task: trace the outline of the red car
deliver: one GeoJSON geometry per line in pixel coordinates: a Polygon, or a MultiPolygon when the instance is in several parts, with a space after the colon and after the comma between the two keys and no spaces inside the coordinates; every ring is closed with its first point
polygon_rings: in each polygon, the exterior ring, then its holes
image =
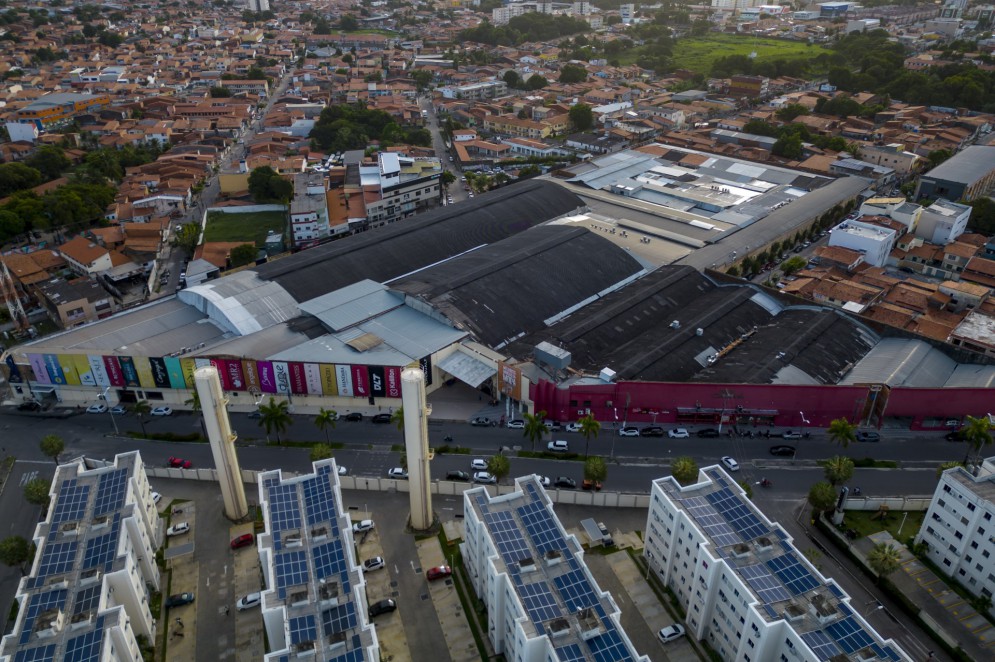
{"type": "Polygon", "coordinates": [[[191,461],[175,457],[170,457],[167,462],[167,466],[171,468],[178,468],[189,469],[193,467],[191,461]]]}
{"type": "Polygon", "coordinates": [[[451,576],[452,572],[451,567],[443,565],[429,569],[426,573],[427,579],[431,581],[444,578],[451,576]]]}
{"type": "Polygon", "coordinates": [[[230,545],[232,549],[238,549],[243,547],[252,546],[254,543],[254,535],[247,533],[248,534],[243,534],[231,540],[230,545]]]}

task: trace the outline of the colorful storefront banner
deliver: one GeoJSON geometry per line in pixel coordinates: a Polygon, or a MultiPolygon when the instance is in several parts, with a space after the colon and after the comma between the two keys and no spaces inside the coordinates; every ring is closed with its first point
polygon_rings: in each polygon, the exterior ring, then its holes
{"type": "Polygon", "coordinates": [[[57,354],[59,364],[66,384],[75,386],[82,385],[75,365],[74,355],[57,354]]]}
{"type": "Polygon", "coordinates": [[[420,365],[425,377],[425,385],[428,386],[432,385],[433,381],[432,372],[432,366],[431,355],[428,355],[420,360],[420,365]]]}
{"type": "Polygon", "coordinates": [[[49,354],[43,355],[46,369],[50,378],[52,384],[60,385],[64,385],[67,383],[57,355],[49,354]]]}
{"type": "MultiPolygon", "coordinates": [[[[164,357],[164,361],[168,375],[171,388],[178,389],[182,389],[187,387],[187,383],[185,379],[181,359],[174,357],[164,357]]],[[[189,385],[192,389],[193,384],[189,385]]]]}
{"type": "Polygon", "coordinates": [[[338,395],[345,397],[353,397],[352,375],[350,365],[345,365],[335,364],[335,370],[338,395]]]}
{"type": "Polygon", "coordinates": [[[40,354],[28,354],[28,359],[35,377],[35,380],[42,384],[51,384],[52,381],[45,362],[44,356],[40,354]]]}
{"type": "Polygon", "coordinates": [[[277,393],[284,394],[290,393],[290,378],[288,364],[285,362],[276,361],[272,362],[273,372],[276,381],[277,393]]]}
{"type": "Polygon", "coordinates": [[[112,385],[108,376],[104,362],[103,357],[98,355],[88,355],[87,359],[96,385],[100,387],[108,387],[112,385]]]}
{"type": "Polygon", "coordinates": [[[170,380],[165,361],[161,358],[151,357],[148,360],[153,380],[156,388],[170,388],[170,380]]]}
{"type": "Polygon", "coordinates": [[[157,385],[155,380],[153,374],[149,359],[145,357],[131,357],[139,378],[140,386],[146,389],[155,389],[157,385]]]}
{"type": "Polygon", "coordinates": [[[124,378],[126,387],[136,387],[140,386],[139,377],[131,356],[122,356],[118,358],[124,378]]]}
{"type": "Polygon", "coordinates": [[[221,368],[218,371],[226,376],[227,382],[230,386],[230,390],[242,391],[246,390],[246,381],[242,369],[242,361],[235,359],[220,359],[221,368]]]}
{"type": "Polygon", "coordinates": [[[103,362],[111,385],[117,387],[122,387],[126,386],[126,380],[118,357],[114,356],[103,356],[103,362]]]}
{"type": "Polygon", "coordinates": [[[255,360],[241,360],[242,372],[246,386],[246,390],[257,392],[261,390],[260,384],[257,371],[257,365],[255,360]]]}
{"type": "Polygon", "coordinates": [[[401,398],[401,376],[402,368],[397,366],[387,366],[384,368],[386,385],[386,397],[393,398],[401,398]]]}
{"type": "Polygon", "coordinates": [[[72,362],[80,381],[80,385],[92,387],[96,386],[96,382],[91,370],[89,361],[86,355],[78,354],[80,355],[72,355],[72,362]]]}
{"type": "Polygon", "coordinates": [[[183,377],[186,384],[188,384],[190,388],[193,388],[194,382],[194,373],[197,367],[195,360],[191,358],[182,358],[180,360],[183,377]]]}
{"type": "Polygon", "coordinates": [[[23,383],[24,380],[22,375],[11,354],[8,354],[4,361],[8,367],[8,380],[12,383],[18,384],[23,383]]]}
{"type": "Polygon", "coordinates": [[[256,364],[260,390],[265,393],[277,393],[277,385],[271,361],[257,361],[256,364]]]}
{"type": "Polygon", "coordinates": [[[366,365],[354,365],[350,367],[352,379],[352,387],[354,397],[368,397],[370,394],[368,381],[368,370],[366,365]]]}
{"type": "Polygon", "coordinates": [[[307,395],[309,391],[307,385],[307,381],[304,369],[304,364],[291,361],[288,365],[290,372],[290,387],[293,394],[307,395]]]}
{"type": "Polygon", "coordinates": [[[303,369],[306,387],[308,393],[314,395],[322,395],[324,391],[322,387],[321,374],[321,368],[318,364],[308,363],[303,365],[303,369]]]}
{"type": "Polygon", "coordinates": [[[321,378],[322,393],[326,396],[334,396],[339,395],[339,391],[335,365],[331,364],[320,364],[319,367],[321,378]]]}
{"type": "Polygon", "coordinates": [[[371,394],[375,397],[386,397],[386,389],[384,369],[382,366],[368,366],[368,379],[371,394]]]}

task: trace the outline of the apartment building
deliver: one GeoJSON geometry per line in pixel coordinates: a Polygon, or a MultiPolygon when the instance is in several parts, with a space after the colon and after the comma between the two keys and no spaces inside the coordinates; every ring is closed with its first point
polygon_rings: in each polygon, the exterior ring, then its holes
{"type": "Polygon", "coordinates": [[[487,633],[496,653],[516,662],[578,662],[586,660],[628,660],[648,662],[650,658],[638,654],[620,624],[620,610],[609,593],[600,589],[584,563],[582,549],[576,537],[567,534],[553,511],[552,502],[535,475],[516,479],[514,492],[492,497],[484,486],[464,491],[465,535],[461,550],[474,591],[487,607],[487,633]]]}
{"type": "Polygon", "coordinates": [[[971,201],[992,191],[995,186],[995,146],[971,145],[921,176],[916,190],[915,199],[930,198],[945,198],[949,200],[960,200],[971,201]]]}
{"type": "Polygon", "coordinates": [[[376,165],[359,167],[361,185],[365,193],[367,220],[370,228],[379,227],[412,215],[437,202],[440,195],[441,164],[437,158],[419,158],[403,156],[396,153],[379,153],[376,165]]]}
{"type": "Polygon", "coordinates": [[[914,231],[916,235],[933,244],[944,245],[954,241],[965,232],[972,210],[970,206],[953,202],[940,198],[928,207],[924,208],[914,231]]]}
{"type": "Polygon", "coordinates": [[[0,660],[7,662],[25,660],[109,660],[139,662],[143,659],[136,638],[139,634],[154,642],[157,628],[149,606],[149,592],[161,589],[155,553],[162,540],[162,530],[140,453],[136,451],[117,455],[112,462],[97,462],[80,459],[58,466],[50,489],[51,503],[46,519],[37,526],[34,539],[37,551],[30,572],[21,579],[16,596],[19,608],[12,632],[0,641],[0,660]]]}
{"type": "Polygon", "coordinates": [[[258,483],[260,507],[263,511],[265,530],[258,537],[258,549],[266,587],[262,594],[261,610],[271,653],[264,657],[265,662],[277,662],[291,658],[332,659],[353,662],[379,662],[379,644],[375,627],[369,621],[365,578],[355,556],[350,518],[343,505],[335,460],[329,459],[313,463],[313,473],[285,478],[279,469],[262,473],[258,483]]]}
{"type": "Polygon", "coordinates": [[[291,240],[296,248],[301,248],[313,245],[321,239],[329,236],[330,232],[326,185],[324,176],[320,173],[295,174],[294,181],[294,197],[290,206],[291,240]]]}
{"type": "Polygon", "coordinates": [[[784,529],[764,516],[729,475],[716,465],[702,469],[695,484],[683,486],[670,476],[652,481],[644,554],[652,571],[674,592],[687,614],[685,625],[688,635],[708,642],[725,661],[750,662],[836,661],[840,662],[911,661],[910,657],[892,641],[883,639],[852,606],[850,597],[831,579],[826,578],[802,555],[784,529]]]}
{"type": "Polygon", "coordinates": [[[450,86],[440,88],[443,98],[449,99],[472,100],[484,100],[506,95],[508,90],[507,85],[502,79],[497,81],[486,81],[459,86],[449,87],[450,86]]]}
{"type": "Polygon", "coordinates": [[[100,95],[69,93],[58,92],[44,95],[21,109],[16,111],[14,115],[15,121],[21,123],[30,123],[36,125],[39,130],[70,122],[74,118],[85,113],[90,113],[110,106],[111,102],[109,95],[100,95]]]}
{"type": "Polygon", "coordinates": [[[897,233],[893,230],[877,225],[851,220],[846,220],[832,229],[829,241],[829,246],[840,247],[862,252],[864,256],[864,262],[879,267],[885,266],[889,255],[895,244],[897,233]]]}

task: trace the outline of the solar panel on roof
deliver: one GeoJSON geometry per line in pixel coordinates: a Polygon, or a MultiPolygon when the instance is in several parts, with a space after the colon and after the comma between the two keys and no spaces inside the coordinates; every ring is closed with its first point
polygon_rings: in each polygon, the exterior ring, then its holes
{"type": "Polygon", "coordinates": [[[853,617],[848,617],[840,621],[826,626],[825,630],[839,645],[847,654],[851,654],[868,646],[874,643],[873,639],[853,617]]]}
{"type": "Polygon", "coordinates": [[[311,550],[317,581],[334,576],[338,577],[341,583],[341,589],[343,593],[348,593],[350,589],[348,566],[341,540],[337,539],[315,547],[311,550]]]}
{"type": "Polygon", "coordinates": [[[365,656],[363,649],[358,648],[331,659],[329,662],[364,662],[365,656]]]}
{"type": "Polygon", "coordinates": [[[306,583],[308,578],[308,571],[306,553],[302,551],[285,551],[275,555],[275,564],[277,576],[277,583],[280,599],[286,598],[286,588],[306,583]]]}
{"type": "Polygon", "coordinates": [[[517,509],[528,534],[539,553],[544,554],[551,550],[567,550],[566,543],[556,523],[545,504],[537,502],[532,502],[517,509]]]}
{"type": "Polygon", "coordinates": [[[294,645],[304,642],[314,642],[317,638],[317,630],[314,614],[309,614],[304,616],[289,618],[288,622],[291,644],[294,645]]]}
{"type": "Polygon", "coordinates": [[[576,644],[572,644],[555,649],[559,662],[584,662],[585,658],[580,647],[576,644]]]}
{"type": "Polygon", "coordinates": [[[69,479],[62,484],[59,490],[52,518],[53,524],[59,524],[63,522],[78,520],[84,515],[90,490],[90,485],[78,485],[76,479],[69,479]]]}
{"type": "Polygon", "coordinates": [[[74,566],[78,543],[75,541],[58,543],[46,542],[44,548],[37,579],[42,580],[50,576],[66,572],[74,566]]]}
{"type": "Polygon", "coordinates": [[[357,619],[355,607],[355,603],[350,602],[336,606],[322,612],[322,616],[323,632],[325,636],[329,636],[355,628],[357,625],[357,619]]]}
{"type": "Polygon", "coordinates": [[[127,467],[101,474],[98,481],[96,495],[94,511],[95,516],[102,516],[122,507],[124,503],[129,472],[127,467]]]}
{"type": "Polygon", "coordinates": [[[828,585],[829,589],[833,594],[835,596],[842,599],[844,596],[844,594],[840,588],[833,582],[829,582],[828,585]]]}
{"type": "Polygon", "coordinates": [[[819,582],[814,577],[799,561],[793,552],[769,560],[766,564],[784,583],[788,589],[795,595],[800,595],[818,586],[819,582]]]}
{"type": "Polygon", "coordinates": [[[770,604],[790,599],[790,594],[762,563],[749,566],[743,566],[736,569],[764,603],[770,604]]]}
{"type": "Polygon", "coordinates": [[[99,617],[96,621],[94,630],[69,640],[66,645],[65,654],[63,658],[64,662],[89,662],[101,659],[101,649],[103,638],[103,627],[104,617],[99,617]]]}
{"type": "Polygon", "coordinates": [[[770,604],[764,604],[763,606],[766,612],[772,619],[776,619],[778,617],[777,613],[770,604]]]}
{"type": "Polygon", "coordinates": [[[99,602],[102,586],[98,583],[79,590],[76,594],[73,601],[73,615],[78,615],[83,614],[96,608],[99,602]]]}
{"type": "Polygon", "coordinates": [[[769,528],[763,525],[759,519],[747,505],[727,487],[715,492],[707,494],[706,498],[726,521],[746,540],[752,540],[762,535],[769,533],[769,528]]]}
{"type": "Polygon", "coordinates": [[[813,651],[820,661],[824,661],[829,660],[839,653],[839,647],[823,631],[818,630],[802,634],[801,638],[813,651]]]}
{"type": "Polygon", "coordinates": [[[849,616],[853,614],[852,610],[846,605],[841,603],[838,606],[839,611],[845,615],[849,616]]]}
{"type": "Polygon", "coordinates": [[[337,535],[337,526],[334,493],[330,481],[331,466],[325,466],[320,469],[316,477],[305,480],[302,484],[305,507],[308,525],[313,526],[320,523],[330,522],[334,528],[333,535],[337,535]]]}
{"type": "Polygon", "coordinates": [[[587,578],[581,570],[573,570],[552,580],[566,605],[567,609],[571,613],[597,604],[597,599],[587,578]]]}
{"type": "Polygon", "coordinates": [[[36,594],[29,596],[28,605],[23,627],[21,633],[20,642],[21,646],[29,641],[34,629],[34,622],[38,615],[52,608],[63,608],[65,604],[68,593],[66,589],[58,589],[36,594]]]}
{"type": "Polygon", "coordinates": [[[87,539],[81,569],[86,570],[93,568],[102,568],[105,572],[109,571],[115,557],[120,533],[120,513],[115,513],[108,533],[87,539]]]}
{"type": "Polygon", "coordinates": [[[548,585],[544,580],[530,584],[522,584],[519,588],[518,593],[533,623],[540,623],[562,615],[558,605],[548,585]]]}
{"type": "Polygon", "coordinates": [[[632,659],[614,624],[609,621],[604,623],[606,627],[606,633],[587,640],[587,644],[596,662],[621,662],[632,659]]]}
{"type": "Polygon", "coordinates": [[[46,646],[41,646],[26,650],[18,650],[14,657],[14,662],[50,662],[54,660],[56,644],[51,644],[46,646]]]}
{"type": "Polygon", "coordinates": [[[900,662],[901,658],[894,650],[891,646],[883,646],[882,650],[884,654],[887,658],[896,662],[900,662]]]}
{"type": "Polygon", "coordinates": [[[273,532],[301,527],[301,517],[296,484],[280,484],[269,487],[268,502],[273,532]]]}
{"type": "Polygon", "coordinates": [[[512,513],[508,511],[497,511],[483,515],[485,523],[506,565],[511,565],[517,563],[521,560],[533,556],[512,513]]]}

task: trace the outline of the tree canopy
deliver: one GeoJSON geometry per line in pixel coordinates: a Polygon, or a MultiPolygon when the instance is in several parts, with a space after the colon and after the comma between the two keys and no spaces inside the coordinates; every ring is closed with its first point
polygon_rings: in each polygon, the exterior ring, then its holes
{"type": "Polygon", "coordinates": [[[406,144],[427,146],[432,144],[430,131],[418,126],[402,127],[395,122],[394,118],[382,110],[366,108],[362,103],[357,104],[341,104],[329,106],[323,110],[310,134],[310,139],[316,147],[326,151],[342,151],[356,149],[365,149],[375,140],[384,146],[398,144],[406,144]]]}
{"type": "Polygon", "coordinates": [[[570,108],[569,115],[570,121],[578,131],[585,131],[594,126],[594,117],[592,108],[589,104],[579,103],[570,108]]]}
{"type": "Polygon", "coordinates": [[[268,166],[261,166],[253,170],[250,174],[248,182],[248,189],[253,201],[260,203],[279,203],[286,204],[293,198],[294,192],[293,183],[285,178],[268,166]]]}
{"type": "Polygon", "coordinates": [[[591,27],[587,22],[564,15],[555,15],[540,13],[532,13],[525,15],[512,17],[506,26],[495,26],[486,20],[477,27],[462,31],[459,36],[459,41],[470,41],[493,45],[511,46],[531,41],[549,41],[561,37],[589,31],[591,27]]]}

